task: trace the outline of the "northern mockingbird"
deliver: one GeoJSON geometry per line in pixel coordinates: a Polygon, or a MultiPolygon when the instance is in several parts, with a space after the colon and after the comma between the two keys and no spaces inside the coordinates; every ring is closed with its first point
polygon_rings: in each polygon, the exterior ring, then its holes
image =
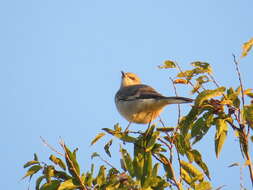
{"type": "Polygon", "coordinates": [[[193,99],[182,97],[176,97],[178,96],[171,97],[167,97],[162,95],[150,86],[142,84],[140,78],[136,75],[132,73],[126,72],[121,71],[122,75],[120,88],[115,96],[115,103],[117,108],[119,112],[124,118],[130,122],[129,124],[133,122],[136,123],[145,124],[149,123],[159,116],[165,106],[169,104],[174,104],[189,103],[193,101],[193,99]]]}

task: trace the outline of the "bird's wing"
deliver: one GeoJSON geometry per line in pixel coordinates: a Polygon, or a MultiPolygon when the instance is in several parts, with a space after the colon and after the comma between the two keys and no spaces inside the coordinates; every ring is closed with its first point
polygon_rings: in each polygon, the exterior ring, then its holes
{"type": "Polygon", "coordinates": [[[139,99],[161,99],[166,98],[151,87],[147,85],[139,84],[140,85],[135,85],[124,87],[119,90],[116,95],[119,100],[123,100],[128,101],[139,99]]]}

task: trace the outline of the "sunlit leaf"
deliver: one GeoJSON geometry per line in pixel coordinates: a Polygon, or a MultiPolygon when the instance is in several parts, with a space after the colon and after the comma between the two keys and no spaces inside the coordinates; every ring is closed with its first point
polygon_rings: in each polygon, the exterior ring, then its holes
{"type": "Polygon", "coordinates": [[[104,184],[106,179],[105,170],[106,170],[105,166],[101,165],[103,166],[100,166],[99,172],[97,177],[96,180],[98,185],[100,186],[104,184]]]}
{"type": "Polygon", "coordinates": [[[196,167],[189,163],[182,160],[180,160],[180,164],[182,168],[188,172],[191,176],[196,177],[196,179],[201,181],[201,179],[202,181],[204,177],[202,173],[202,172],[199,171],[196,167]]]}
{"type": "Polygon", "coordinates": [[[207,165],[203,162],[202,157],[199,151],[198,151],[194,149],[195,150],[191,150],[191,154],[192,152],[194,162],[202,169],[206,176],[210,179],[210,176],[209,171],[207,165]]]}
{"type": "Polygon", "coordinates": [[[247,56],[248,53],[251,49],[253,45],[253,38],[251,38],[251,39],[243,44],[241,57],[243,57],[247,56]]]}
{"type": "Polygon", "coordinates": [[[144,154],[144,169],[143,173],[147,176],[148,176],[148,177],[152,175],[152,156],[151,152],[148,152],[144,154]]]}
{"type": "Polygon", "coordinates": [[[227,135],[228,127],[226,121],[223,119],[217,119],[215,123],[216,125],[215,143],[215,149],[216,157],[218,158],[219,156],[225,141],[227,137],[227,135]]]}
{"type": "Polygon", "coordinates": [[[40,185],[44,178],[45,180],[45,177],[43,176],[41,176],[37,178],[36,183],[35,189],[38,190],[40,189],[40,185]]]}
{"type": "Polygon", "coordinates": [[[179,126],[182,131],[182,134],[185,135],[186,135],[193,124],[193,123],[197,118],[198,114],[202,111],[199,109],[197,108],[199,107],[193,106],[189,113],[187,114],[189,115],[187,115],[180,120],[179,126]]]}
{"type": "Polygon", "coordinates": [[[48,182],[50,182],[52,177],[54,176],[54,172],[55,170],[54,166],[50,165],[46,165],[48,166],[44,167],[43,173],[46,178],[48,182]]]}
{"type": "Polygon", "coordinates": [[[155,144],[157,140],[157,139],[160,135],[161,134],[157,131],[153,133],[147,144],[145,152],[146,151],[147,152],[151,151],[155,144]]]}
{"type": "Polygon", "coordinates": [[[249,105],[244,106],[244,110],[243,111],[244,118],[249,126],[252,128],[253,128],[253,104],[249,105]]]}
{"type": "Polygon", "coordinates": [[[61,182],[61,181],[56,180],[52,180],[52,181],[42,185],[40,189],[41,190],[56,190],[59,186],[61,182]]]}
{"type": "Polygon", "coordinates": [[[236,90],[236,92],[233,88],[229,88],[227,91],[226,101],[227,100],[231,100],[233,102],[233,106],[236,106],[234,107],[239,108],[240,106],[240,100],[238,96],[240,94],[240,90],[236,90]]]}
{"type": "Polygon", "coordinates": [[[189,185],[192,183],[192,179],[186,170],[181,167],[180,170],[182,179],[189,185]]]}
{"type": "Polygon", "coordinates": [[[195,185],[195,190],[211,190],[212,188],[212,187],[210,183],[211,182],[204,181],[203,182],[199,182],[201,183],[195,185]]]}
{"type": "Polygon", "coordinates": [[[73,153],[70,151],[66,145],[64,145],[65,150],[66,150],[65,154],[65,158],[68,168],[68,170],[72,176],[77,177],[81,174],[80,173],[80,167],[76,159],[75,152],[74,150],[73,153]],[[78,176],[76,176],[77,174],[78,176]]]}
{"type": "Polygon", "coordinates": [[[64,162],[59,158],[54,156],[55,155],[51,155],[49,159],[54,163],[57,165],[58,165],[64,170],[66,170],[66,166],[64,162]]]}
{"type": "Polygon", "coordinates": [[[153,168],[152,172],[152,176],[155,177],[157,176],[159,167],[161,165],[158,163],[156,163],[153,168]]]}
{"type": "Polygon", "coordinates": [[[175,130],[175,127],[157,127],[156,130],[162,132],[171,132],[175,130]]]}
{"type": "Polygon", "coordinates": [[[192,65],[192,66],[196,67],[197,70],[194,72],[203,73],[212,73],[212,69],[209,63],[206,62],[196,61],[191,63],[192,65]]]}
{"type": "Polygon", "coordinates": [[[195,100],[195,105],[198,106],[202,105],[204,101],[205,101],[212,98],[219,96],[221,96],[224,92],[227,89],[224,87],[220,87],[214,90],[206,90],[200,93],[195,100]]]}
{"type": "Polygon", "coordinates": [[[165,63],[161,66],[157,66],[161,69],[173,68],[177,67],[176,66],[175,62],[174,62],[170,60],[167,60],[163,62],[165,63]]]}
{"type": "Polygon", "coordinates": [[[207,112],[195,122],[194,123],[192,127],[191,133],[191,137],[194,138],[193,144],[194,144],[203,138],[203,136],[207,134],[208,130],[209,130],[213,120],[213,113],[211,112],[207,112]]]}
{"type": "Polygon", "coordinates": [[[162,154],[156,154],[160,157],[159,158],[163,165],[164,169],[166,173],[166,177],[169,179],[172,179],[173,175],[173,170],[171,162],[167,159],[167,157],[162,154]]]}
{"type": "Polygon", "coordinates": [[[111,139],[112,140],[108,141],[104,147],[104,149],[106,153],[110,158],[111,156],[110,150],[109,150],[111,145],[112,145],[113,140],[111,139]]]}
{"type": "Polygon", "coordinates": [[[64,180],[67,180],[71,178],[71,176],[70,176],[64,171],[62,171],[54,170],[54,177],[57,178],[64,180]]]}
{"type": "Polygon", "coordinates": [[[186,70],[186,71],[181,72],[177,74],[177,77],[184,78],[188,80],[190,80],[194,75],[194,71],[190,70],[186,70]]]}
{"type": "Polygon", "coordinates": [[[138,153],[139,154],[136,154],[133,160],[133,164],[134,172],[135,175],[138,180],[142,180],[141,179],[143,175],[143,172],[144,158],[142,154],[138,153]]]}
{"type": "Polygon", "coordinates": [[[97,141],[105,135],[105,133],[98,133],[100,134],[96,135],[96,137],[92,140],[91,145],[95,144],[97,141]]]}
{"type": "Polygon", "coordinates": [[[70,180],[67,180],[61,183],[57,190],[71,190],[78,189],[79,186],[75,185],[74,184],[72,179],[68,179],[70,180]]]}
{"type": "Polygon", "coordinates": [[[247,155],[249,147],[248,146],[248,142],[247,137],[245,133],[241,131],[238,131],[239,136],[239,140],[241,149],[243,155],[247,155]]]}
{"type": "Polygon", "coordinates": [[[133,163],[131,156],[129,154],[125,148],[124,150],[121,146],[120,151],[122,156],[122,160],[124,164],[125,169],[129,172],[129,174],[133,177],[135,176],[134,172],[133,163]]]}
{"type": "Polygon", "coordinates": [[[177,79],[173,80],[173,83],[176,84],[187,84],[190,82],[188,80],[182,79],[177,79]]]}
{"type": "Polygon", "coordinates": [[[26,173],[24,177],[22,177],[22,179],[27,178],[25,177],[31,176],[36,173],[41,169],[42,169],[42,166],[38,165],[33,165],[35,166],[30,167],[26,173]]]}
{"type": "Polygon", "coordinates": [[[41,163],[40,162],[35,160],[31,160],[33,161],[30,161],[25,164],[24,165],[23,167],[25,168],[30,166],[33,165],[41,163]]]}

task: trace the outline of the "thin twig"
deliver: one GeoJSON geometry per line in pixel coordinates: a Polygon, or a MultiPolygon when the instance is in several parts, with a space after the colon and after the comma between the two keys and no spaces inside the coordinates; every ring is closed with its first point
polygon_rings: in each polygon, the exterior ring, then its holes
{"type": "Polygon", "coordinates": [[[63,154],[55,149],[55,148],[48,143],[47,142],[41,135],[40,138],[44,144],[46,146],[54,152],[64,157],[64,154],[63,154]]]}
{"type": "MultiPolygon", "coordinates": [[[[233,56],[234,61],[236,68],[237,74],[239,79],[241,91],[242,97],[242,105],[244,109],[245,101],[244,95],[244,91],[241,75],[239,70],[239,66],[238,63],[234,54],[232,54],[233,56]]],[[[239,109],[239,115],[240,115],[239,119],[240,119],[239,121],[241,125],[241,115],[241,114],[239,109]]]]}
{"type": "Polygon", "coordinates": [[[105,160],[99,155],[98,156],[99,158],[109,166],[114,169],[118,172],[120,171],[116,169],[112,164],[105,160]]]}
{"type": "MultiPolygon", "coordinates": [[[[169,166],[172,170],[171,171],[172,173],[172,177],[171,177],[173,181],[175,186],[176,186],[178,190],[181,190],[180,186],[180,182],[179,184],[178,181],[176,179],[175,173],[173,167],[172,169],[172,165],[171,162],[168,162],[169,166]]],[[[154,154],[152,154],[155,158],[157,160],[161,163],[163,164],[165,163],[161,161],[163,160],[161,160],[154,154]]]]}
{"type": "Polygon", "coordinates": [[[65,154],[65,158],[67,159],[71,166],[71,168],[75,174],[79,183],[81,187],[79,188],[82,190],[87,190],[87,189],[78,173],[77,172],[74,165],[72,161],[69,157],[66,147],[66,146],[63,140],[62,141],[61,139],[60,144],[64,150],[65,154]]]}
{"type": "MultiPolygon", "coordinates": [[[[177,104],[178,108],[178,123],[179,125],[181,115],[181,111],[180,104],[177,104]]],[[[174,91],[176,96],[178,97],[178,95],[177,90],[172,78],[170,76],[170,79],[173,85],[174,91]]]]}
{"type": "MultiPolygon", "coordinates": [[[[250,151],[247,151],[245,157],[246,155],[246,160],[247,158],[248,163],[247,163],[250,175],[252,186],[253,188],[253,168],[250,155],[249,152],[250,151]]],[[[246,136],[245,138],[247,138],[246,136]]]]}
{"type": "Polygon", "coordinates": [[[208,75],[216,86],[217,88],[220,87],[220,86],[213,76],[212,74],[208,73],[208,75]]]}

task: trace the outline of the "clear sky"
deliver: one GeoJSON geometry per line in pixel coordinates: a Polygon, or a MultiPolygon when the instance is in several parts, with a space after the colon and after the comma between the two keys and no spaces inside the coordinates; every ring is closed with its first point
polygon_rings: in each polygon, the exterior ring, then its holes
{"type": "MultiPolygon", "coordinates": [[[[105,127],[111,128],[118,121],[124,128],[128,123],[117,113],[114,103],[114,95],[120,84],[120,70],[135,72],[142,78],[143,82],[151,85],[165,95],[174,95],[172,86],[168,78],[173,76],[174,72],[169,70],[159,70],[156,66],[162,64],[164,60],[169,59],[179,62],[183,68],[188,68],[190,62],[198,60],[208,62],[213,65],[215,76],[222,85],[238,87],[238,83],[232,59],[232,53],[239,55],[241,51],[241,45],[253,36],[253,0],[195,0],[191,1],[151,0],[129,0],[125,1],[115,0],[71,0],[9,0],[0,2],[0,50],[1,54],[0,59],[0,124],[1,128],[0,139],[1,151],[0,174],[1,178],[0,186],[7,190],[20,189],[27,189],[28,181],[19,181],[26,171],[21,167],[25,162],[33,158],[33,153],[37,152],[40,159],[46,161],[52,152],[44,146],[39,137],[43,137],[52,145],[58,148],[59,137],[63,138],[71,148],[80,147],[78,157],[83,171],[87,171],[91,163],[90,156],[93,151],[100,152],[107,159],[103,152],[102,142],[93,147],[89,145],[92,138],[105,127]]],[[[203,153],[203,158],[211,167],[211,173],[212,181],[215,187],[226,185],[225,190],[239,189],[239,183],[240,173],[238,168],[227,168],[233,162],[242,162],[240,152],[232,131],[228,134],[231,136],[225,144],[219,160],[215,159],[214,146],[214,133],[212,129],[205,142],[197,146],[203,153]]],[[[253,55],[249,56],[241,61],[241,69],[246,87],[252,87],[253,55]]],[[[175,105],[167,108],[162,116],[168,125],[175,125],[177,114],[175,105]]],[[[112,148],[112,154],[114,158],[110,161],[118,166],[118,147],[117,142],[112,148]]],[[[243,171],[243,181],[247,189],[251,188],[247,169],[243,171]]],[[[188,91],[187,87],[180,87],[180,95],[194,98],[188,91]]],[[[146,126],[134,125],[137,129],[146,126]]]]}

